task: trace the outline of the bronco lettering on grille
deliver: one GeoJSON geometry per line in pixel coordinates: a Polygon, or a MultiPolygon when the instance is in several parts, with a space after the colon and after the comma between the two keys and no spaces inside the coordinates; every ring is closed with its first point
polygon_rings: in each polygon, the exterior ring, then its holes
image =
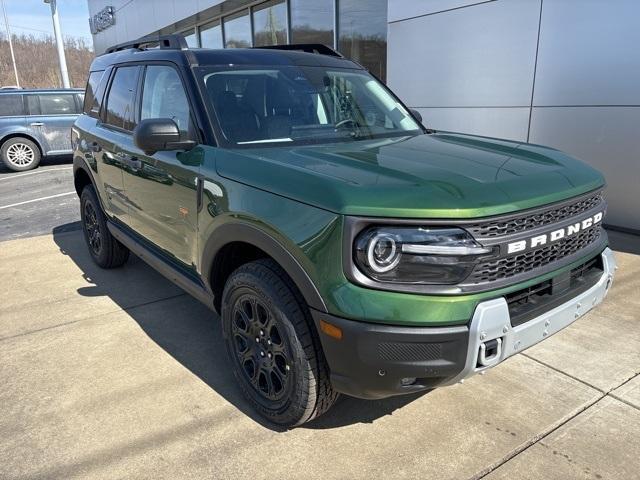
{"type": "Polygon", "coordinates": [[[508,244],[507,249],[508,254],[520,252],[525,250],[528,248],[534,248],[538,246],[545,245],[573,235],[583,230],[587,229],[600,222],[603,217],[603,212],[599,212],[591,217],[562,228],[524,240],[513,242],[508,244]]]}

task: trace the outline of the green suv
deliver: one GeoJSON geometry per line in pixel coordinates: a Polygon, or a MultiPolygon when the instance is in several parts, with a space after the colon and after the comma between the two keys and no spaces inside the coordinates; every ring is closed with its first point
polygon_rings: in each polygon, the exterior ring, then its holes
{"type": "Polygon", "coordinates": [[[83,228],[89,251],[97,264],[107,269],[123,265],[131,251],[219,314],[231,365],[241,390],[260,413],[275,423],[295,427],[329,410],[339,393],[370,399],[421,391],[459,382],[497,364],[561,330],[602,301],[611,284],[616,265],[602,226],[605,209],[602,174],[555,149],[518,142],[425,130],[418,113],[410,110],[383,84],[358,65],[323,45],[289,45],[272,48],[213,50],[188,48],[180,36],[165,36],[115,46],[92,62],[83,111],[72,129],[75,187],[80,197],[83,228]]]}

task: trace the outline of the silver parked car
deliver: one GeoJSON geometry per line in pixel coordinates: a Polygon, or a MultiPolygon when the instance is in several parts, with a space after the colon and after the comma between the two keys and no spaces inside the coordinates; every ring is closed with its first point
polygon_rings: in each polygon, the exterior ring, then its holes
{"type": "Polygon", "coordinates": [[[71,127],[82,110],[83,91],[79,89],[5,89],[0,92],[0,157],[9,170],[22,171],[34,168],[38,165],[42,156],[72,154],[71,127]]]}

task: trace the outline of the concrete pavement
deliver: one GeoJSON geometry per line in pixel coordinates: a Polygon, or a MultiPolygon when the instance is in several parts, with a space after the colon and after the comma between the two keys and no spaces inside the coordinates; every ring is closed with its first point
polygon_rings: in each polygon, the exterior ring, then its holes
{"type": "Polygon", "coordinates": [[[326,415],[308,425],[283,432],[257,418],[240,395],[229,370],[216,316],[134,257],[123,269],[105,271],[93,266],[80,233],[62,228],[49,235],[0,243],[0,307],[0,478],[284,478],[493,478],[560,479],[637,478],[640,467],[640,323],[640,239],[613,233],[620,268],[614,287],[603,305],[560,333],[488,372],[462,384],[416,396],[368,402],[345,398],[326,415]]]}

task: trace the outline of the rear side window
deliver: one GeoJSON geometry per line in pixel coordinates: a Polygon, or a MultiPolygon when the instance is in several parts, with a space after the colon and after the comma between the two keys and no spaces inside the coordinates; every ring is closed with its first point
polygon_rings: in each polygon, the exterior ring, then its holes
{"type": "Polygon", "coordinates": [[[18,116],[25,115],[23,99],[23,95],[11,94],[0,94],[0,117],[5,116],[18,116]]]}
{"type": "Polygon", "coordinates": [[[77,114],[77,105],[73,94],[44,94],[42,95],[38,95],[40,104],[40,111],[41,115],[62,115],[77,114]]]}
{"type": "Polygon", "coordinates": [[[101,99],[103,91],[100,84],[104,75],[104,71],[95,71],[90,73],[87,83],[84,99],[83,108],[84,113],[92,117],[97,118],[99,114],[101,99]]]}
{"type": "Polygon", "coordinates": [[[130,131],[134,129],[133,114],[133,106],[137,82],[139,67],[135,66],[129,66],[127,67],[120,67],[116,70],[108,95],[106,103],[106,114],[105,123],[115,127],[130,131]]]}

